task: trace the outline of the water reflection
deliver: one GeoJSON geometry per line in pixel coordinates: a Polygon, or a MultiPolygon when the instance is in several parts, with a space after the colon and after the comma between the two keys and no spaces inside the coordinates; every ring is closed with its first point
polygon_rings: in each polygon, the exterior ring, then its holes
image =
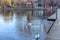
{"type": "Polygon", "coordinates": [[[50,25],[47,23],[48,21],[45,21],[45,19],[41,19],[39,18],[40,16],[37,15],[37,17],[36,17],[36,13],[34,12],[35,14],[33,14],[33,11],[30,10],[30,11],[26,11],[24,10],[24,11],[10,11],[10,10],[9,11],[3,11],[0,13],[0,37],[2,36],[2,38],[0,38],[0,39],[8,40],[9,37],[9,40],[13,40],[14,39],[14,40],[20,40],[21,39],[21,40],[35,40],[35,38],[34,38],[35,34],[38,32],[40,34],[41,37],[40,39],[42,40],[46,36],[46,31],[45,31],[46,29],[44,28],[46,24],[46,23],[49,25],[50,25]],[[43,36],[44,34],[45,36],[43,36]],[[47,22],[45,23],[45,22],[47,22]],[[43,21],[44,21],[44,22],[43,21]]]}
{"type": "Polygon", "coordinates": [[[46,33],[44,27],[44,22],[43,24],[42,20],[44,21],[44,20],[39,18],[41,16],[39,16],[35,14],[33,16],[33,12],[31,11],[27,11],[24,13],[20,12],[16,12],[16,26],[20,34],[21,35],[27,37],[31,39],[29,40],[36,39],[34,37],[36,33],[39,33],[42,37],[39,39],[43,40],[41,39],[45,37],[42,35],[46,35],[46,33]],[[22,35],[22,34],[23,34],[24,35],[22,35]],[[32,36],[32,39],[31,38],[32,36]]]}
{"type": "Polygon", "coordinates": [[[10,11],[4,11],[3,15],[4,19],[3,17],[5,23],[6,22],[12,22],[13,18],[11,17],[13,17],[13,13],[10,11]]]}

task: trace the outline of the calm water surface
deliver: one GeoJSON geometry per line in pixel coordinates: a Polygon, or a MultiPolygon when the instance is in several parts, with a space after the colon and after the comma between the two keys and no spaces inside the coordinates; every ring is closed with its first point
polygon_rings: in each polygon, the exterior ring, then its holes
{"type": "MultiPolygon", "coordinates": [[[[35,13],[32,18],[32,20],[30,20],[30,22],[28,21],[29,16],[26,15],[31,15],[27,13],[33,13],[31,11],[14,11],[13,13],[12,11],[0,11],[0,40],[37,40],[35,38],[36,33],[39,33],[40,37],[39,40],[43,40],[45,37],[46,36],[46,31],[45,31],[46,29],[44,28],[44,22],[46,27],[46,24],[48,24],[47,26],[49,26],[51,24],[51,22],[49,22],[47,23],[47,21],[45,19],[44,20],[39,18],[41,16],[37,14],[35,15],[35,13]],[[31,24],[29,25],[29,24],[31,24]],[[37,15],[38,15],[38,16],[37,15]],[[43,21],[43,22],[42,21],[43,21]],[[46,22],[46,23],[45,22],[46,22]],[[49,24],[48,23],[49,23],[49,24]]],[[[47,28],[48,29],[48,27],[47,28]]]]}

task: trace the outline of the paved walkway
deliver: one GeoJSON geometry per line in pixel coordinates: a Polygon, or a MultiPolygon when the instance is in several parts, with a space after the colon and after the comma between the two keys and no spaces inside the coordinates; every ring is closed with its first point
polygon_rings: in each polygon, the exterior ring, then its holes
{"type": "Polygon", "coordinates": [[[46,40],[60,40],[60,9],[58,9],[58,18],[52,28],[49,34],[48,35],[46,40]]]}

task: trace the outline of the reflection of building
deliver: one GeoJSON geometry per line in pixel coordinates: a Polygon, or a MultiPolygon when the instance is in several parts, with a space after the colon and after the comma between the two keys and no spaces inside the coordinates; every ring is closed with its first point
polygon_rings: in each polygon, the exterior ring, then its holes
{"type": "Polygon", "coordinates": [[[7,22],[11,22],[13,19],[13,13],[11,11],[5,12],[7,11],[4,11],[3,16],[4,21],[7,22]]]}
{"type": "Polygon", "coordinates": [[[2,16],[8,17],[12,17],[13,15],[14,14],[10,11],[4,11],[4,15],[2,16]]]}

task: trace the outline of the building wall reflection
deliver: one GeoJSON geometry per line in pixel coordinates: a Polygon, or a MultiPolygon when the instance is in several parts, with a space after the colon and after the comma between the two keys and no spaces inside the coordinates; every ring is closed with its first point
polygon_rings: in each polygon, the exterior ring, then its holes
{"type": "Polygon", "coordinates": [[[13,13],[10,11],[3,11],[3,20],[8,23],[13,21],[13,13]]]}
{"type": "Polygon", "coordinates": [[[18,30],[19,30],[20,33],[31,34],[32,35],[33,33],[36,33],[37,31],[39,31],[39,30],[42,31],[39,29],[40,28],[40,26],[39,27],[37,27],[38,25],[41,25],[39,24],[40,22],[36,24],[36,21],[40,21],[39,19],[36,20],[35,18],[33,19],[32,11],[27,11],[25,13],[22,13],[20,10],[19,12],[15,12],[16,15],[16,23],[15,23],[18,30]],[[32,25],[29,25],[29,23],[32,23],[32,25]],[[37,25],[37,26],[36,25],[37,25]],[[35,27],[34,27],[35,26],[35,27]]]}

